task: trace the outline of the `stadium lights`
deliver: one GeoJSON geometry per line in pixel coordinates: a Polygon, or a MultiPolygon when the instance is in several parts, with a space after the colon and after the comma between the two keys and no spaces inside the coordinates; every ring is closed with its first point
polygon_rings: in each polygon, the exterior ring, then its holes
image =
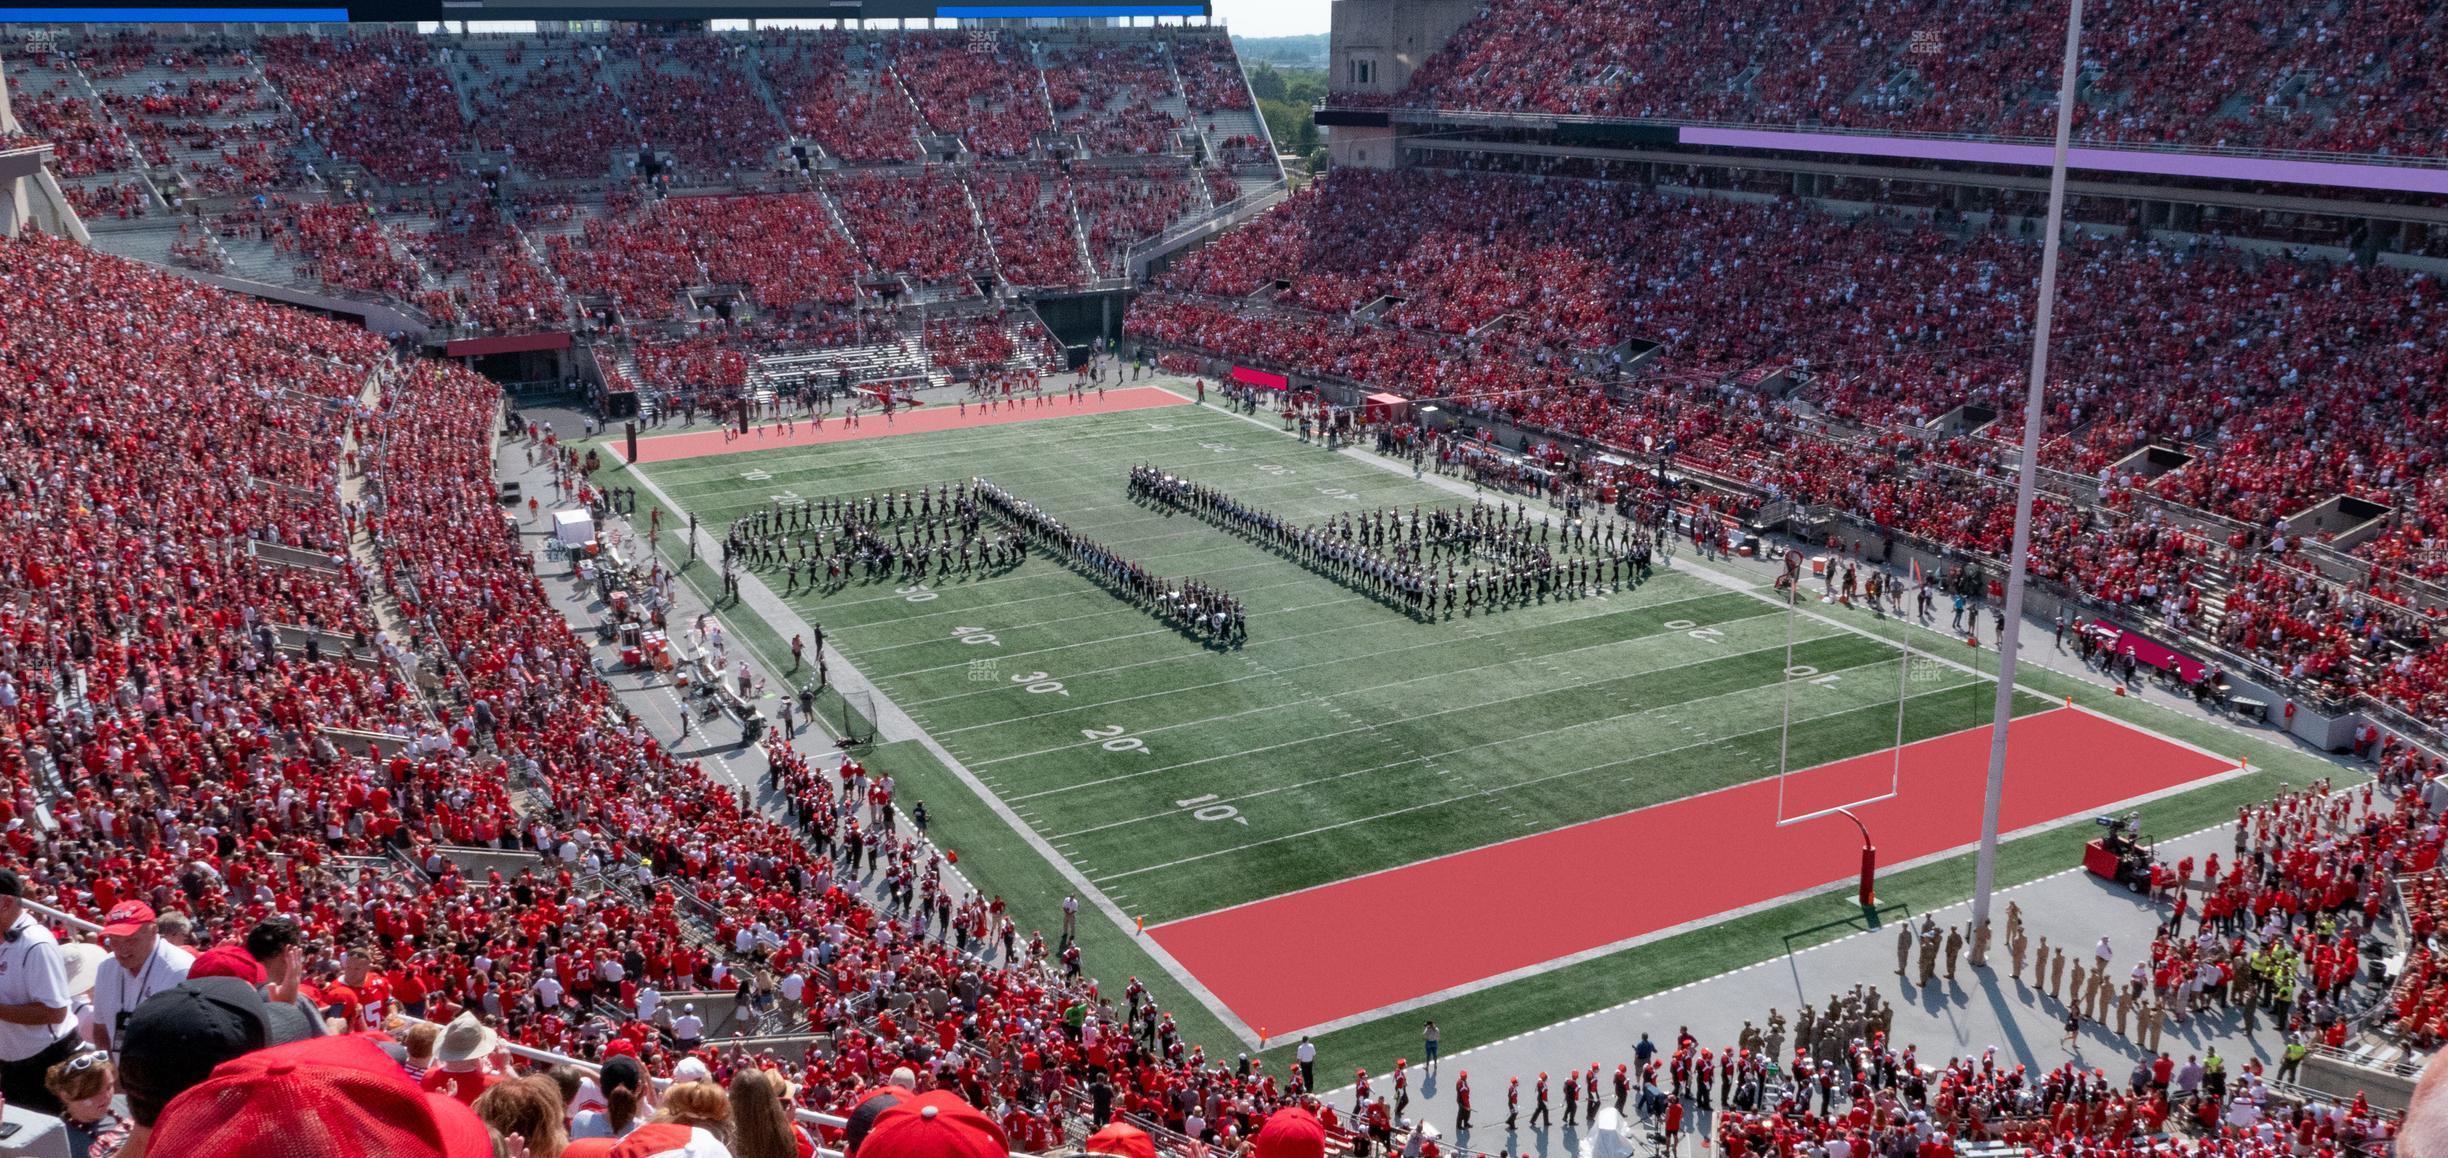
{"type": "Polygon", "coordinates": [[[2014,701],[2014,674],[2019,648],[2039,454],[2044,416],[2043,406],[2064,207],[2071,128],[2079,57],[2083,0],[2071,0],[2062,66],[2050,178],[2050,189],[2031,364],[2027,380],[2021,462],[2018,469],[2015,514],[2003,613],[2012,630],[2001,632],[1996,698],[1970,925],[1975,931],[1987,923],[1993,894],[2008,732],[2014,701]]]}

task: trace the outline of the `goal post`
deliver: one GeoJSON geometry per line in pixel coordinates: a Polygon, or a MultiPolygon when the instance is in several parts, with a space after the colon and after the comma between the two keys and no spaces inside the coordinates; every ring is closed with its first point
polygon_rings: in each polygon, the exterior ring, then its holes
{"type": "MultiPolygon", "coordinates": [[[[1807,783],[1796,785],[1791,741],[1798,700],[1806,704],[1814,689],[1834,689],[1843,677],[1798,661],[1795,655],[1804,601],[1823,598],[1810,592],[1807,578],[1789,567],[1790,581],[1779,587],[1785,603],[1784,664],[1780,680],[1780,710],[1775,827],[1779,829],[1839,816],[1855,825],[1862,837],[1858,899],[1865,908],[1875,906],[1876,847],[1866,825],[1854,810],[1896,798],[1901,792],[1901,769],[1907,708],[1912,696],[1910,684],[1916,672],[1916,652],[1911,639],[1912,625],[1901,616],[1912,613],[1882,614],[1868,634],[1895,648],[1894,726],[1884,783],[1861,784],[1849,798],[1827,799],[1827,789],[1813,791],[1807,783]]],[[[1902,579],[1888,573],[1879,580],[1886,591],[1902,579]]],[[[1831,556],[1826,566],[1841,567],[1845,560],[1831,556]]],[[[1798,771],[1805,774],[1820,766],[1812,765],[1798,771]]],[[[1833,585],[1821,580],[1822,591],[1833,585]]],[[[1887,693],[1882,683],[1880,697],[1887,693]]]]}
{"type": "Polygon", "coordinates": [[[839,717],[837,729],[846,745],[863,746],[874,744],[876,733],[874,722],[875,712],[872,691],[863,689],[840,691],[839,717]]]}

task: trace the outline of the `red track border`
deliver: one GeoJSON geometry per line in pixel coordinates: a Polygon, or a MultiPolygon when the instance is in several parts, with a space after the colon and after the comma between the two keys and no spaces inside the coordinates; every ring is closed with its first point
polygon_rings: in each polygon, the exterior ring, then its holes
{"type": "MultiPolygon", "coordinates": [[[[1770,778],[1153,927],[1147,932],[1243,1023],[1277,1037],[1346,1020],[1847,880],[1859,867],[1859,837],[1852,825],[1834,817],[1778,828],[1777,778],[1770,778]]],[[[2239,765],[2087,711],[2055,708],[2013,723],[2001,827],[2005,832],[2074,816],[2232,771],[2239,765]]],[[[1991,728],[1984,726],[1905,745],[1897,795],[1855,810],[1879,844],[1882,863],[1897,864],[1968,846],[1977,840],[1991,728]]],[[[1890,749],[1789,774],[1784,814],[1794,816],[1883,794],[1896,767],[1897,750],[1890,749]]]]}
{"type": "MultiPolygon", "coordinates": [[[[1157,387],[1116,388],[1077,402],[1056,394],[1041,404],[1031,399],[987,408],[979,404],[932,405],[897,411],[889,422],[879,410],[861,414],[855,427],[838,415],[818,421],[797,421],[788,436],[776,422],[754,422],[748,435],[733,438],[720,428],[640,438],[636,463],[647,464],[778,449],[809,446],[1191,404],[1192,400],[1157,387]]],[[[616,436],[607,443],[616,455],[622,454],[622,440],[616,436]]]]}

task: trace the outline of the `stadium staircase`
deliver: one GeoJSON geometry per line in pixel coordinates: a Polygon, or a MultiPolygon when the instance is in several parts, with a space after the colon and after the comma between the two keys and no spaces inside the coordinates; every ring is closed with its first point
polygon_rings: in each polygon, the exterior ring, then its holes
{"type": "MultiPolygon", "coordinates": [[[[68,99],[83,104],[93,119],[118,131],[124,146],[121,152],[122,164],[82,177],[60,177],[62,186],[91,189],[130,180],[141,183],[146,215],[165,213],[169,206],[148,174],[151,167],[142,154],[135,135],[105,102],[95,82],[69,52],[57,51],[47,54],[41,63],[65,76],[68,86],[68,99]]],[[[116,220],[114,213],[84,213],[88,227],[116,220]]],[[[45,74],[27,70],[18,79],[21,85],[31,90],[45,74]]]]}
{"type": "MultiPolygon", "coordinates": [[[[744,71],[751,90],[756,93],[778,130],[777,145],[793,140],[791,125],[778,96],[774,91],[767,77],[761,46],[752,38],[744,42],[743,51],[736,63],[744,71]]],[[[806,143],[815,148],[813,141],[806,143]]]]}

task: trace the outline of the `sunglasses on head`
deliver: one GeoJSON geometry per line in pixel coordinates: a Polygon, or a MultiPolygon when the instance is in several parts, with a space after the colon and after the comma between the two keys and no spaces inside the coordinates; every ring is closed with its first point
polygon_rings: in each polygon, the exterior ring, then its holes
{"type": "Polygon", "coordinates": [[[103,1051],[89,1049],[72,1056],[65,1064],[65,1072],[71,1074],[81,1073],[103,1063],[108,1057],[103,1051]]]}

